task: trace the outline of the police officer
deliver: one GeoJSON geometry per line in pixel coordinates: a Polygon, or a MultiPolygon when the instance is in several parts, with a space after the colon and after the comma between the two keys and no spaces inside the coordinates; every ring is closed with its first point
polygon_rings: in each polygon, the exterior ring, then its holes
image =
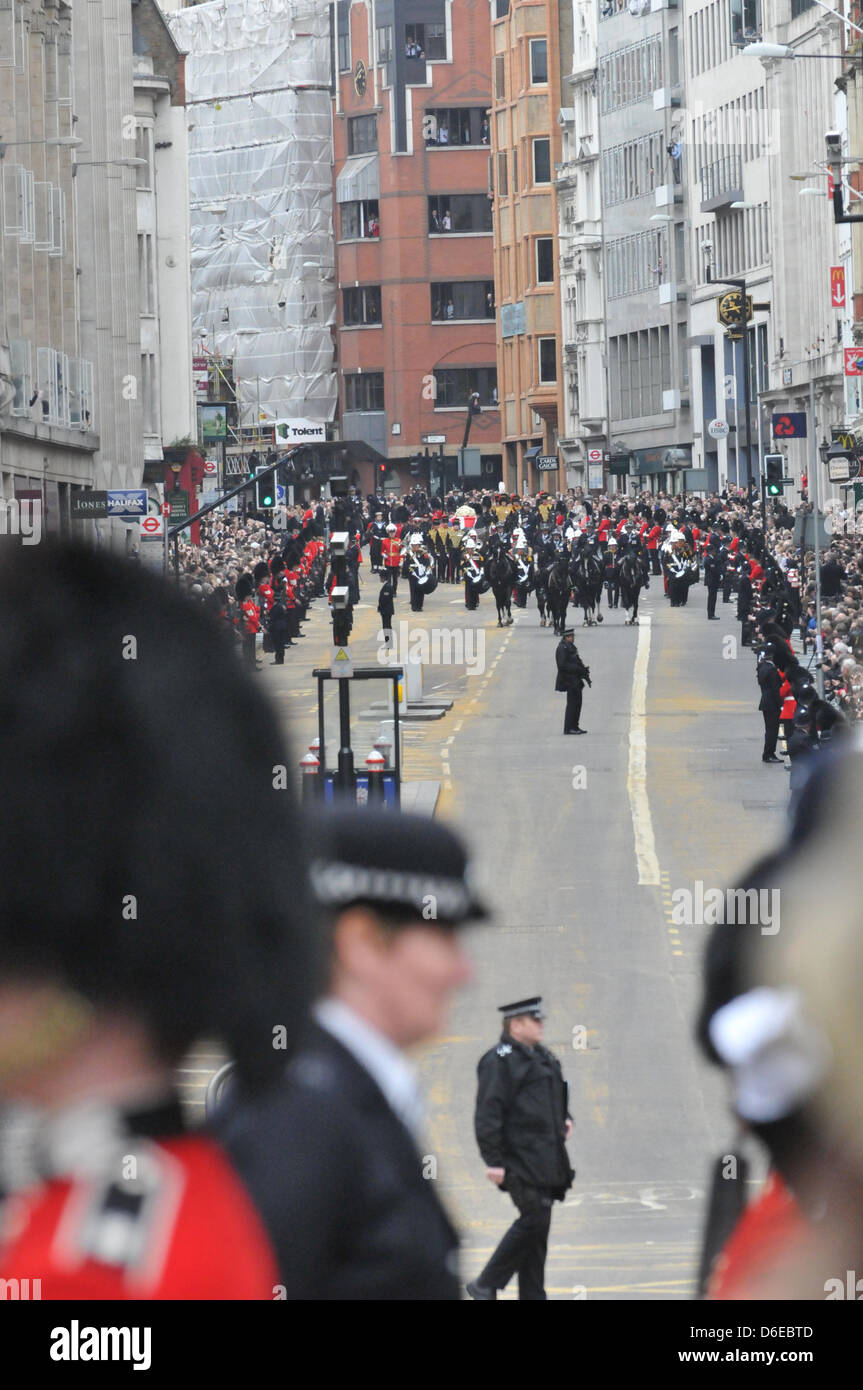
{"type": "Polygon", "coordinates": [[[704,558],[704,578],[707,589],[707,614],[708,620],[717,620],[715,611],[718,593],[722,579],[722,564],[718,537],[714,533],[710,538],[704,558]]]}
{"type": "Polygon", "coordinates": [[[565,1146],[573,1127],[568,1108],[568,1090],[559,1061],[542,1044],[544,1014],[540,996],[501,1006],[503,1029],[500,1043],[481,1058],[478,1067],[478,1091],[475,1115],[475,1132],[489,1180],[511,1196],[519,1214],[477,1279],[466,1286],[471,1298],[491,1301],[517,1273],[520,1300],[545,1300],[544,1271],[553,1200],[562,1200],[575,1178],[565,1146]]]}
{"type": "Polygon", "coordinates": [[[556,650],[557,675],[554,690],[567,692],[567,700],[564,723],[564,734],[579,734],[587,732],[580,727],[579,722],[581,713],[583,685],[591,686],[590,672],[588,667],[582,662],[574,643],[574,628],[567,628],[556,650]]]}
{"type": "Polygon", "coordinates": [[[457,928],[488,915],[471,885],[467,854],[457,837],[439,822],[390,810],[331,809],[316,828],[311,876],[330,947],[329,979],[298,1057],[274,1091],[224,1117],[222,1131],[227,1147],[270,1232],[278,1255],[284,1297],[290,1300],[457,1300],[457,1237],[439,1201],[423,1160],[422,1101],[407,1050],[444,1031],[449,997],[472,976],[457,928]]]}

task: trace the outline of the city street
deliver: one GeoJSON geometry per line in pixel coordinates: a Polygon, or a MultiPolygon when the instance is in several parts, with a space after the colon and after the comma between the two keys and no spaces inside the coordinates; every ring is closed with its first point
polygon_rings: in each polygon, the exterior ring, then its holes
{"type": "MultiPolygon", "coordinates": [[[[394,623],[408,622],[411,634],[476,625],[473,654],[484,652],[484,669],[433,665],[425,671],[424,691],[454,699],[446,717],[406,733],[405,778],[440,781],[437,815],[451,819],[469,839],[495,913],[493,924],[470,933],[477,978],[454,1009],[450,1034],[425,1051],[421,1063],[429,1110],[429,1154],[435,1158],[442,1190],[463,1234],[463,1273],[475,1274],[511,1217],[512,1206],[487,1183],[471,1130],[476,1060],[498,1037],[498,1004],[542,993],[549,1013],[545,1039],[560,1057],[571,1086],[576,1184],[553,1218],[548,1289],[552,1298],[690,1298],[692,1294],[708,1166],[732,1144],[734,1129],[718,1079],[696,1053],[691,1031],[706,927],[672,925],[671,893],[696,884],[724,888],[774,839],[788,799],[787,773],[760,762],[762,731],[752,653],[726,658],[740,635],[732,605],[720,606],[721,622],[708,626],[703,585],[693,587],[687,607],[671,611],[655,578],[642,600],[640,629],[626,627],[620,609],[589,630],[573,608],[577,645],[593,676],[582,709],[586,738],[562,742],[564,696],[554,693],[556,637],[541,626],[533,598],[510,628],[498,629],[490,594],[470,616],[464,609],[461,587],[441,585],[419,615],[410,612],[406,587],[400,588],[394,623]],[[646,720],[632,709],[637,651],[646,674],[646,720]],[[639,728],[646,733],[646,784],[638,779],[639,728]],[[641,884],[634,824],[641,852],[641,884]]],[[[327,662],[330,636],[326,610],[318,601],[306,626],[308,636],[280,669],[266,663],[261,680],[279,703],[297,760],[318,730],[311,669],[327,662]]],[[[376,663],[378,625],[367,578],[351,644],[356,664],[376,663]]],[[[358,767],[377,733],[377,723],[354,722],[358,767]]]]}

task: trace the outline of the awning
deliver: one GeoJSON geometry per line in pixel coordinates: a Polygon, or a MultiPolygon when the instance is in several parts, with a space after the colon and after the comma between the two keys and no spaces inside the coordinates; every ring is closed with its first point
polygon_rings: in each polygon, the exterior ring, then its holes
{"type": "Polygon", "coordinates": [[[379,155],[375,152],[359,156],[351,157],[345,163],[337,178],[337,200],[339,204],[357,201],[378,200],[380,195],[379,155]]]}
{"type": "Polygon", "coordinates": [[[523,458],[526,461],[532,460],[541,454],[542,446],[535,446],[525,451],[523,458]]]}

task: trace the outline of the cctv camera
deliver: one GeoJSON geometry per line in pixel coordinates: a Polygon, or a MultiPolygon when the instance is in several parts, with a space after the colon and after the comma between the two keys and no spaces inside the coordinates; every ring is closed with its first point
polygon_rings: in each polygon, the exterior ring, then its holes
{"type": "Polygon", "coordinates": [[[836,131],[829,131],[825,133],[825,141],[829,152],[838,151],[841,147],[841,133],[836,131]]]}
{"type": "Polygon", "coordinates": [[[705,240],[700,243],[700,248],[705,251],[713,249],[713,242],[710,240],[705,240]]]}
{"type": "Polygon", "coordinates": [[[277,301],[278,306],[280,309],[285,307],[286,303],[285,299],[280,299],[282,300],[277,301]]]}

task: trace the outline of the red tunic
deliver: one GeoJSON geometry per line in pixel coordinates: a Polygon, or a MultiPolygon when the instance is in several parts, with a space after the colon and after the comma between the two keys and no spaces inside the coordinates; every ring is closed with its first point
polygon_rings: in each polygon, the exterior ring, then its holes
{"type": "Polygon", "coordinates": [[[257,606],[251,598],[242,603],[243,612],[245,616],[245,632],[248,634],[254,634],[260,631],[261,627],[259,611],[257,606]]]}
{"type": "Polygon", "coordinates": [[[757,1297],[759,1281],[776,1277],[786,1265],[798,1262],[804,1255],[811,1236],[811,1227],[802,1214],[792,1194],[776,1173],[771,1173],[758,1197],[746,1207],[717,1261],[707,1292],[708,1298],[714,1300],[736,1300],[757,1297]]]}
{"type": "Polygon", "coordinates": [[[0,1279],[41,1279],[41,1298],[48,1300],[194,1299],[273,1300],[279,1277],[269,1240],[247,1193],[218,1146],[206,1137],[180,1135],[155,1142],[129,1140],[132,1152],[146,1160],[146,1185],[125,1182],[120,1172],[103,1179],[55,1179],[8,1200],[0,1253],[0,1279]]]}

